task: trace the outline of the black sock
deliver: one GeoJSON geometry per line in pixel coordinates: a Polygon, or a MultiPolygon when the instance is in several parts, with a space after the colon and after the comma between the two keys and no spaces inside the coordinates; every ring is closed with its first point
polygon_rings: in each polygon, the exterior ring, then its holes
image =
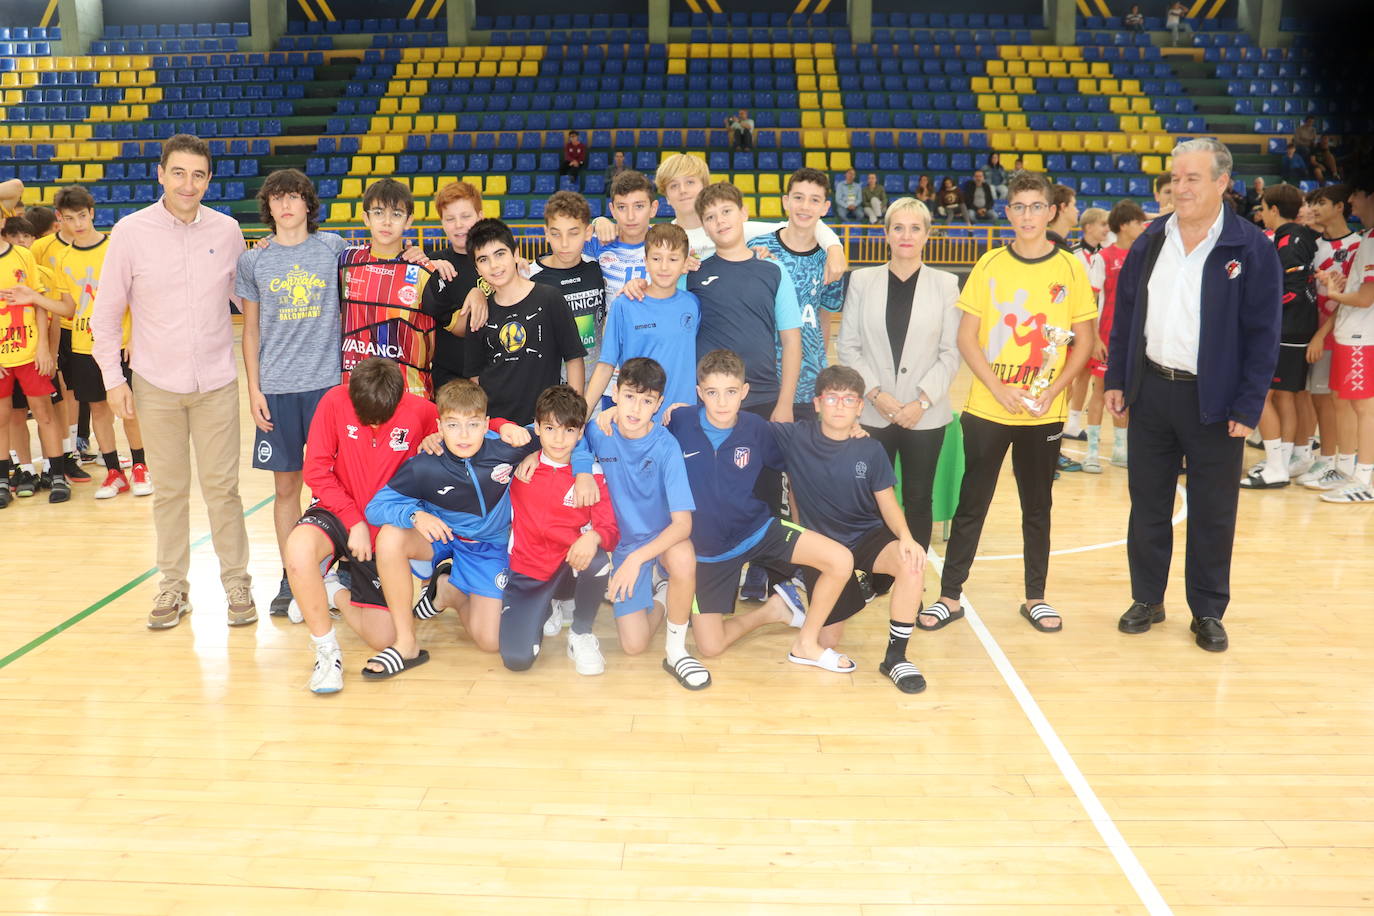
{"type": "Polygon", "coordinates": [[[13,467],[12,461],[7,457],[0,461],[0,474],[3,478],[3,482],[7,484],[13,467]]]}
{"type": "Polygon", "coordinates": [[[67,455],[63,454],[55,456],[48,456],[46,459],[48,463],[48,472],[52,480],[65,479],[67,455]]]}
{"type": "MultiPolygon", "coordinates": [[[[588,584],[595,583],[594,594],[576,595],[571,629],[572,633],[580,635],[592,633],[595,619],[600,605],[601,598],[605,593],[608,577],[607,575],[593,577],[588,584]]],[[[594,564],[601,562],[603,558],[599,556],[593,559],[594,564]]],[[[591,570],[587,569],[582,575],[587,577],[591,570]]],[[[575,582],[581,585],[581,576],[575,582]]],[[[587,588],[579,589],[586,592],[587,588]]]]}
{"type": "Polygon", "coordinates": [[[77,437],[83,439],[89,440],[90,436],[90,406],[88,402],[79,402],[77,433],[77,437]]]}
{"type": "Polygon", "coordinates": [[[131,454],[132,464],[146,464],[144,449],[140,448],[131,448],[131,454]]]}
{"type": "Polygon", "coordinates": [[[120,467],[118,455],[117,451],[102,452],[102,458],[107,469],[108,470],[120,471],[120,467]]]}
{"type": "Polygon", "coordinates": [[[885,663],[890,666],[902,661],[906,660],[907,644],[913,628],[913,624],[890,620],[889,625],[888,643],[886,652],[885,663]]]}

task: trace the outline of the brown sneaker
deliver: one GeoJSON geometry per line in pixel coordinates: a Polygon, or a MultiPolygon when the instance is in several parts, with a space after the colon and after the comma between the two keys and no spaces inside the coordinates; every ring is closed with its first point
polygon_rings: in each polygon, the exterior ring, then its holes
{"type": "Polygon", "coordinates": [[[159,592],[155,599],[152,609],[148,616],[147,625],[148,629],[163,629],[175,627],[182,616],[190,613],[192,609],[187,593],[170,590],[164,590],[159,592]]]}
{"type": "Polygon", "coordinates": [[[237,586],[227,591],[228,609],[228,626],[243,626],[257,622],[257,611],[249,586],[237,586]]]}

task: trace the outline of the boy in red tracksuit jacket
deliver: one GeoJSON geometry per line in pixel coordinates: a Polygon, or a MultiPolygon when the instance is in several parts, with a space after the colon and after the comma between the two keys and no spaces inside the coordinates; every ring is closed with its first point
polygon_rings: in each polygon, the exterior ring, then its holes
{"type": "Polygon", "coordinates": [[[604,672],[604,660],[592,627],[597,610],[605,594],[610,568],[608,553],[619,541],[619,531],[603,476],[594,472],[601,500],[589,508],[574,508],[574,476],[569,462],[585,423],[586,405],[576,390],[568,385],[554,385],[542,392],[535,403],[535,428],[542,448],[531,476],[518,474],[511,486],[512,532],[508,583],[504,587],[499,639],[501,657],[508,670],[528,670],[539,653],[545,621],[551,613],[554,594],[573,577],[575,610],[567,649],[579,674],[596,675],[604,672]]]}
{"type": "Polygon", "coordinates": [[[308,433],[302,477],[315,497],[288,537],[285,556],[288,579],[294,596],[292,618],[297,608],[311,632],[316,658],[309,689],[316,693],[334,693],[342,689],[342,658],[329,610],[331,605],[338,607],[347,623],[372,649],[384,649],[395,641],[395,628],[382,591],[373,553],[377,530],[368,524],[363,513],[369,501],[416,451],[422,440],[439,430],[435,403],[407,392],[401,368],[392,360],[373,356],[354,366],[348,382],[330,389],[319,402],[308,433]],[[336,564],[349,579],[342,585],[331,577],[328,595],[323,573],[336,564]]]}

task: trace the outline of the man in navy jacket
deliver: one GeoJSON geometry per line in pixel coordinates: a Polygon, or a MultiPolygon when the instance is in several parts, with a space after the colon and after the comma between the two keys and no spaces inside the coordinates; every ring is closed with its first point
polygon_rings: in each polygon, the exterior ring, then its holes
{"type": "Polygon", "coordinates": [[[1189,514],[1184,582],[1197,644],[1207,651],[1225,651],[1229,641],[1221,621],[1230,597],[1230,572],[1244,440],[1258,422],[1278,358],[1280,338],[1282,272],[1274,246],[1259,229],[1224,206],[1222,198],[1231,181],[1232,157],[1224,145],[1212,139],[1182,142],[1173,152],[1172,182],[1175,213],[1155,219],[1132,247],[1120,274],[1105,382],[1105,403],[1118,417],[1130,409],[1128,478],[1131,507],[1127,542],[1133,603],[1118,623],[1122,633],[1143,633],[1166,618],[1163,603],[1172,550],[1172,505],[1181,462],[1187,460],[1189,514]]]}

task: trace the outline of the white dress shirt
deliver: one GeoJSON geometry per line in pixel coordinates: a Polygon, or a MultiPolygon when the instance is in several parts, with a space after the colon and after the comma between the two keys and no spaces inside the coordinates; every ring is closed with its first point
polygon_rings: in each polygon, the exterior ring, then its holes
{"type": "Polygon", "coordinates": [[[1190,252],[1185,252],[1176,213],[1169,216],[1165,231],[1165,239],[1148,282],[1148,308],[1145,323],[1146,355],[1149,360],[1161,366],[1193,373],[1197,372],[1203,266],[1215,246],[1222,229],[1225,209],[1223,205],[1203,240],[1190,252]]]}

